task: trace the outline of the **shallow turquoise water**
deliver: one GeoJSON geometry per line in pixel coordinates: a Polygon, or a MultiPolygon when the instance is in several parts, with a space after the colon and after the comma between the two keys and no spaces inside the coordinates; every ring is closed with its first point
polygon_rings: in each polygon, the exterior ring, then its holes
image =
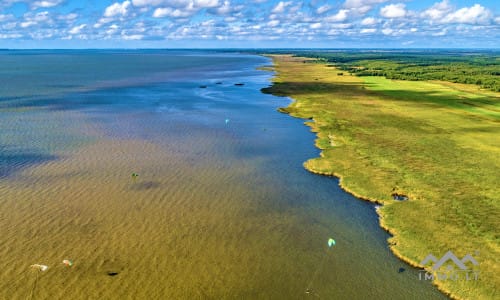
{"type": "MultiPolygon", "coordinates": [[[[379,226],[374,206],[355,198],[341,190],[336,179],[311,174],[302,167],[302,162],[320,153],[314,146],[314,135],[300,120],[278,113],[276,109],[289,103],[289,99],[262,94],[260,89],[269,85],[272,73],[255,69],[272,62],[264,57],[243,54],[194,51],[35,51],[21,52],[0,52],[0,81],[5,83],[0,88],[0,158],[0,180],[14,180],[21,171],[48,161],[55,161],[96,140],[120,140],[139,139],[158,144],[165,152],[179,155],[190,164],[192,170],[176,170],[181,176],[208,162],[218,169],[213,178],[197,179],[208,195],[232,195],[236,201],[250,197],[251,207],[242,213],[242,218],[261,217],[264,225],[269,222],[274,237],[277,231],[282,241],[269,243],[273,253],[289,253],[289,256],[275,257],[276,266],[271,266],[274,282],[257,291],[229,286],[225,298],[294,298],[319,297],[325,299],[431,299],[445,298],[432,285],[418,281],[418,271],[400,261],[389,251],[386,240],[388,236],[379,226]],[[242,195],[231,187],[242,185],[253,192],[242,195]],[[286,265],[286,270],[293,270],[296,274],[279,274],[279,264],[286,265]],[[333,249],[327,249],[327,239],[334,237],[337,243],[333,249]],[[285,220],[279,226],[265,218],[285,220]]],[[[254,253],[256,269],[267,269],[260,257],[266,253],[254,253]]],[[[170,189],[186,189],[181,184],[170,189]]],[[[262,241],[271,237],[263,233],[262,241]]],[[[256,281],[262,275],[254,273],[256,281]]]]}

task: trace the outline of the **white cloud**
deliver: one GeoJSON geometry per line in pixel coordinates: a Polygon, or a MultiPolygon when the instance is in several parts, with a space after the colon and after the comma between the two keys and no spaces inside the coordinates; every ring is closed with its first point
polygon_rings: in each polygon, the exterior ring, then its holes
{"type": "Polygon", "coordinates": [[[313,29],[318,29],[322,27],[322,24],[320,23],[314,23],[310,25],[310,28],[313,29]]]}
{"type": "Polygon", "coordinates": [[[280,24],[280,21],[278,20],[273,20],[271,21],[270,21],[266,24],[270,27],[275,27],[280,24]]]}
{"type": "Polygon", "coordinates": [[[188,17],[193,15],[197,11],[189,10],[173,9],[169,7],[165,8],[158,8],[154,11],[153,16],[153,17],[158,18],[168,17],[179,18],[183,18],[188,17]]]}
{"type": "Polygon", "coordinates": [[[498,17],[495,18],[495,23],[500,24],[500,16],[498,17]]]}
{"type": "Polygon", "coordinates": [[[390,4],[380,9],[380,15],[386,18],[400,18],[405,16],[407,12],[404,4],[398,3],[400,4],[390,4]]]}
{"type": "Polygon", "coordinates": [[[122,34],[121,37],[122,39],[127,40],[142,40],[144,37],[145,36],[140,34],[136,34],[130,35],[122,34]]]}
{"type": "Polygon", "coordinates": [[[352,24],[350,23],[335,23],[330,25],[331,28],[343,29],[347,29],[352,27],[352,24]]]}
{"type": "Polygon", "coordinates": [[[6,21],[15,19],[14,15],[10,14],[0,14],[0,22],[4,22],[6,21]]]}
{"type": "Polygon", "coordinates": [[[375,5],[389,1],[387,0],[346,0],[343,6],[345,8],[350,9],[360,14],[364,14],[371,10],[375,5]]]}
{"type": "Polygon", "coordinates": [[[22,28],[26,28],[37,24],[36,22],[32,21],[24,21],[26,22],[21,22],[20,25],[22,28]]]}
{"type": "Polygon", "coordinates": [[[365,28],[367,29],[363,29],[359,32],[362,34],[369,33],[375,33],[377,30],[373,28],[365,28]]]}
{"type": "Polygon", "coordinates": [[[127,15],[129,7],[130,7],[131,3],[130,1],[124,1],[123,3],[119,3],[117,2],[109,6],[105,9],[104,16],[110,18],[110,17],[114,17],[120,15],[124,16],[127,15]]]}
{"type": "Polygon", "coordinates": [[[366,17],[368,18],[363,19],[361,23],[361,25],[368,26],[374,25],[378,22],[377,21],[375,18],[371,17],[366,17]]]}
{"type": "Polygon", "coordinates": [[[271,12],[274,13],[283,13],[288,6],[292,4],[291,0],[286,2],[280,1],[272,10],[271,12]]]}
{"type": "Polygon", "coordinates": [[[447,34],[447,29],[445,28],[440,31],[436,33],[433,33],[432,36],[443,36],[447,34]]]}
{"type": "Polygon", "coordinates": [[[164,0],[132,0],[132,4],[135,6],[156,6],[165,4],[166,1],[164,0]]]}
{"type": "Polygon", "coordinates": [[[392,29],[388,28],[384,28],[383,30],[382,28],[382,33],[385,35],[389,35],[393,33],[395,31],[392,29]]]}
{"type": "Polygon", "coordinates": [[[341,9],[337,14],[329,16],[324,19],[327,22],[341,22],[346,20],[347,19],[349,10],[347,9],[341,9]]]}
{"type": "MultiPolygon", "coordinates": [[[[221,6],[214,8],[210,10],[209,11],[217,15],[225,15],[230,13],[238,9],[240,7],[236,8],[232,7],[230,1],[226,0],[225,0],[221,6]]],[[[209,6],[208,6],[204,6],[208,8],[209,6]]],[[[212,6],[210,6],[210,7],[214,7],[212,6]]],[[[217,6],[216,4],[215,6],[217,6]]]]}
{"type": "Polygon", "coordinates": [[[15,22],[10,22],[8,23],[2,24],[1,27],[2,29],[7,30],[11,30],[17,27],[17,23],[15,22]]]}
{"type": "MultiPolygon", "coordinates": [[[[216,7],[219,5],[219,1],[217,0],[196,0],[194,1],[194,5],[195,7],[204,8],[209,8],[216,7]]],[[[224,1],[223,7],[225,5],[230,5],[229,1],[224,1]]]]}
{"type": "Polygon", "coordinates": [[[68,32],[73,35],[78,34],[82,31],[81,30],[85,28],[86,26],[87,28],[87,24],[83,24],[76,26],[69,30],[68,32]]]}
{"type": "Polygon", "coordinates": [[[63,20],[65,20],[69,21],[77,19],[79,15],[75,13],[69,13],[71,14],[63,15],[58,16],[58,19],[63,20]]]}
{"type": "Polygon", "coordinates": [[[13,33],[6,34],[0,33],[0,39],[12,39],[21,38],[22,36],[21,34],[13,33]]]}
{"type": "Polygon", "coordinates": [[[478,4],[473,5],[475,6],[463,8],[451,13],[444,17],[443,22],[446,23],[454,23],[477,24],[484,24],[489,23],[493,16],[491,11],[478,4]]]}
{"type": "Polygon", "coordinates": [[[316,13],[321,14],[325,13],[326,12],[332,8],[330,5],[326,4],[324,5],[323,5],[318,8],[317,7],[316,13]]]}
{"type": "Polygon", "coordinates": [[[43,8],[47,8],[56,6],[62,3],[64,1],[62,0],[46,0],[42,1],[35,1],[30,5],[32,9],[43,8]]]}
{"type": "Polygon", "coordinates": [[[113,25],[110,25],[106,31],[107,36],[108,35],[112,35],[116,33],[119,28],[119,26],[115,24],[111,24],[113,25]]]}
{"type": "MultiPolygon", "coordinates": [[[[236,11],[240,7],[232,7],[230,1],[226,0],[222,3],[217,0],[176,0],[160,1],[152,0],[154,4],[162,3],[166,5],[155,9],[153,13],[153,17],[158,18],[168,17],[179,18],[186,18],[194,15],[203,9],[209,9],[209,13],[210,12],[217,15],[222,15],[230,13],[236,11]]],[[[143,5],[142,1],[139,5],[143,5]]]]}
{"type": "Polygon", "coordinates": [[[448,0],[444,0],[441,2],[435,3],[435,4],[426,10],[421,13],[421,17],[428,18],[432,20],[438,20],[442,18],[453,10],[453,7],[450,5],[448,0]]]}
{"type": "Polygon", "coordinates": [[[42,11],[44,12],[39,12],[35,14],[33,12],[25,13],[23,17],[24,17],[24,21],[19,24],[23,28],[27,28],[32,26],[41,24],[42,23],[50,24],[54,23],[50,16],[48,11],[42,11]]]}

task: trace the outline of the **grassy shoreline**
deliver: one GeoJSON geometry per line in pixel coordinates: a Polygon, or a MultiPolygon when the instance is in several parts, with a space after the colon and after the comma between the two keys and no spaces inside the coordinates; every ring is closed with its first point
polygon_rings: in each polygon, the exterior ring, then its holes
{"type": "Polygon", "coordinates": [[[317,134],[316,145],[322,151],[320,157],[305,161],[304,167],[314,173],[339,177],[342,188],[360,198],[384,205],[378,210],[381,226],[394,236],[389,239],[390,248],[396,256],[414,266],[430,270],[431,265],[423,266],[418,262],[431,253],[439,258],[451,249],[460,259],[467,254],[476,255],[480,269],[467,265],[472,269],[481,273],[478,281],[434,281],[441,291],[455,299],[492,299],[499,295],[495,286],[500,286],[498,275],[499,267],[496,259],[500,253],[499,238],[496,232],[499,226],[500,212],[496,181],[496,171],[500,166],[500,143],[497,138],[500,133],[500,97],[498,93],[484,91],[466,86],[423,81],[415,82],[394,81],[378,77],[355,77],[320,63],[310,63],[309,59],[280,55],[272,56],[277,73],[273,86],[262,91],[295,99],[289,106],[280,110],[293,116],[313,120],[305,123],[317,134]],[[391,197],[395,193],[408,196],[408,201],[396,201],[391,197]]]}

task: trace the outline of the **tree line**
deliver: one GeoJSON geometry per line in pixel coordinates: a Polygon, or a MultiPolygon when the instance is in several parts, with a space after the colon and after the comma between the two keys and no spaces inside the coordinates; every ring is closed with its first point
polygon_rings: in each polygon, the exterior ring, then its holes
{"type": "Polygon", "coordinates": [[[500,52],[491,50],[478,50],[474,51],[458,50],[409,50],[405,51],[399,50],[370,50],[338,50],[336,51],[305,51],[294,54],[298,56],[314,58],[357,76],[383,76],[389,79],[412,80],[439,80],[457,83],[474,84],[489,90],[500,92],[500,52]]]}

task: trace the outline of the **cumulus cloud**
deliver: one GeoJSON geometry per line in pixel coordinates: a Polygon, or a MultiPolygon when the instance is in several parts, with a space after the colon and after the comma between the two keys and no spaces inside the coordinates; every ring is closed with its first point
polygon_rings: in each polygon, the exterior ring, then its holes
{"type": "Polygon", "coordinates": [[[316,9],[316,13],[321,14],[322,14],[328,11],[332,8],[330,5],[326,4],[321,6],[316,9]]]}
{"type": "Polygon", "coordinates": [[[341,9],[337,14],[331,15],[325,18],[324,20],[327,22],[341,22],[345,21],[348,17],[349,10],[345,9],[341,9]]]}
{"type": "Polygon", "coordinates": [[[15,19],[14,15],[10,14],[0,14],[0,22],[4,22],[6,21],[13,20],[15,19]]]}
{"type": "Polygon", "coordinates": [[[377,30],[374,28],[366,28],[364,29],[363,29],[359,32],[363,34],[370,33],[375,33],[377,30]]]}
{"type": "Polygon", "coordinates": [[[314,23],[310,25],[310,28],[313,29],[318,29],[322,27],[322,24],[318,22],[319,23],[314,23]]]}
{"type": "Polygon", "coordinates": [[[442,18],[453,10],[453,8],[450,4],[448,0],[444,0],[441,2],[436,3],[426,10],[421,13],[421,16],[432,20],[438,20],[442,18]]]}
{"type": "Polygon", "coordinates": [[[230,2],[231,1],[225,0],[221,5],[217,6],[211,6],[211,8],[210,9],[207,5],[206,8],[209,8],[209,12],[216,15],[225,15],[237,12],[243,8],[244,7],[240,5],[236,6],[232,6],[230,2]]]}
{"type": "Polygon", "coordinates": [[[389,28],[384,28],[383,30],[382,28],[382,33],[385,35],[391,35],[394,31],[393,29],[389,28]]]}
{"type": "Polygon", "coordinates": [[[83,24],[76,26],[72,28],[68,31],[68,33],[73,35],[78,34],[86,27],[87,27],[87,24],[83,24]]]}
{"type": "Polygon", "coordinates": [[[138,34],[132,34],[130,35],[126,34],[122,34],[121,37],[122,39],[127,40],[142,40],[144,37],[144,35],[138,34]]]}
{"type": "Polygon", "coordinates": [[[291,1],[287,1],[287,2],[280,1],[272,10],[271,12],[274,13],[283,13],[287,7],[291,5],[292,3],[291,1]]]}
{"type": "Polygon", "coordinates": [[[344,38],[354,40],[357,34],[365,39],[397,40],[399,45],[405,40],[398,38],[404,36],[411,37],[411,40],[443,35],[488,40],[499,35],[500,16],[493,14],[492,6],[488,8],[483,4],[477,4],[466,7],[454,7],[451,0],[435,0],[429,6],[417,11],[409,11],[405,5],[408,0],[344,0],[336,2],[321,0],[308,1],[278,0],[271,1],[259,0],[246,1],[240,0],[108,0],[104,6],[100,0],[93,0],[101,4],[101,14],[95,15],[95,7],[87,7],[72,11],[61,9],[64,3],[70,3],[74,0],[0,0],[0,38],[5,39],[19,35],[26,39],[61,39],[118,40],[130,41],[137,40],[166,40],[201,39],[213,42],[217,40],[246,41],[280,40],[293,41],[340,39],[344,38]],[[12,4],[21,2],[27,4],[13,7],[12,4]],[[260,5],[254,3],[268,2],[260,5]]]}
{"type": "Polygon", "coordinates": [[[125,1],[122,3],[116,2],[106,8],[104,12],[104,16],[110,18],[110,17],[121,16],[119,15],[124,16],[128,13],[131,2],[129,1],[125,1]]]}
{"type": "Polygon", "coordinates": [[[266,24],[270,27],[275,27],[280,24],[280,21],[278,20],[273,20],[271,21],[270,21],[266,24]]]}
{"type": "Polygon", "coordinates": [[[374,25],[378,22],[377,21],[375,18],[371,17],[366,17],[368,18],[364,18],[361,22],[361,25],[368,26],[374,25]]]}
{"type": "Polygon", "coordinates": [[[71,13],[64,15],[60,15],[59,14],[58,19],[63,20],[69,21],[77,19],[80,16],[76,13],[71,13]]]}
{"type": "Polygon", "coordinates": [[[45,8],[53,7],[58,5],[62,3],[65,0],[45,0],[43,1],[35,1],[30,5],[32,9],[45,8]]]}
{"type": "Polygon", "coordinates": [[[20,23],[21,28],[26,28],[37,25],[45,24],[49,24],[53,23],[53,21],[48,11],[42,11],[44,12],[39,12],[35,14],[31,12],[29,13],[24,14],[24,21],[20,23]]]}
{"type": "Polygon", "coordinates": [[[196,11],[189,9],[184,10],[178,9],[173,9],[168,7],[166,8],[158,8],[154,11],[153,16],[153,17],[158,18],[169,17],[178,18],[182,18],[192,16],[196,11]]]}
{"type": "Polygon", "coordinates": [[[351,10],[355,12],[360,14],[364,14],[371,10],[375,5],[389,1],[387,0],[346,0],[343,6],[343,7],[351,10]]]}
{"type": "Polygon", "coordinates": [[[164,0],[132,0],[132,4],[135,6],[156,6],[160,5],[165,4],[166,1],[164,0]]]}
{"type": "MultiPolygon", "coordinates": [[[[239,7],[232,7],[230,1],[226,0],[222,3],[217,0],[172,0],[164,1],[152,0],[154,1],[151,3],[158,4],[160,3],[166,6],[159,7],[155,9],[153,13],[153,17],[158,18],[170,17],[177,18],[184,18],[189,17],[194,15],[203,9],[209,9],[210,13],[220,15],[227,14],[236,11],[239,7]]],[[[144,5],[144,3],[140,1],[139,5],[144,5]]]]}
{"type": "Polygon", "coordinates": [[[380,15],[386,18],[401,18],[406,16],[407,12],[404,4],[398,3],[400,4],[390,4],[381,8],[380,11],[380,15]]]}
{"type": "Polygon", "coordinates": [[[16,33],[10,33],[6,34],[0,33],[0,39],[14,39],[23,37],[23,35],[16,33]]]}
{"type": "Polygon", "coordinates": [[[492,12],[479,4],[475,4],[474,6],[470,7],[463,8],[451,13],[444,17],[443,22],[446,23],[453,23],[476,24],[484,24],[489,23],[493,16],[492,12]]]}

